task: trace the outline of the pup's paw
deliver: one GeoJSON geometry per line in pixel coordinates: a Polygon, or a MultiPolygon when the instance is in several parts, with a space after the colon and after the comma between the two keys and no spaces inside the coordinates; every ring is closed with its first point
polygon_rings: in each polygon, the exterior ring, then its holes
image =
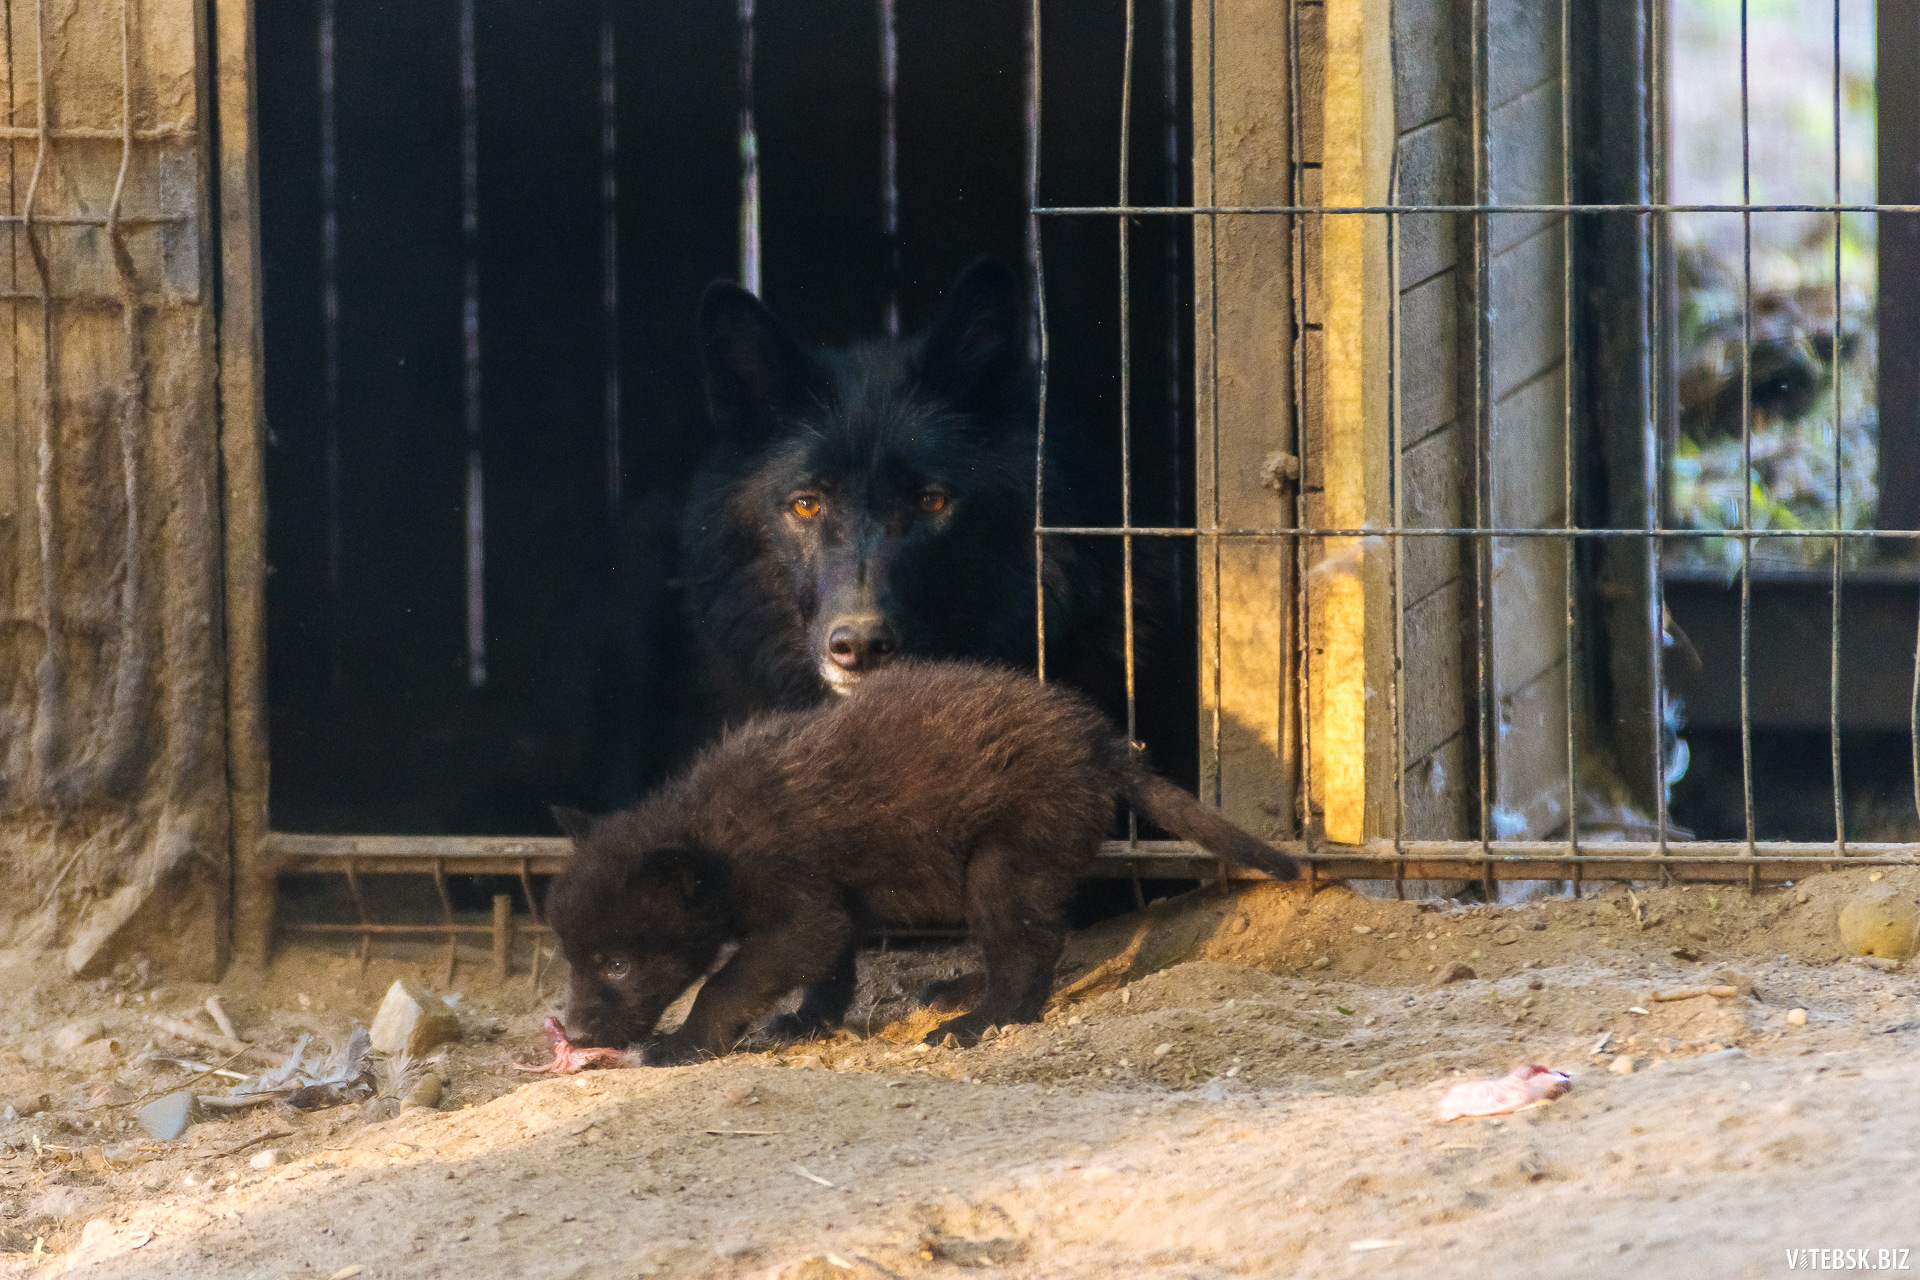
{"type": "Polygon", "coordinates": [[[710,1056],[689,1039],[681,1037],[677,1032],[650,1039],[638,1052],[643,1062],[649,1066],[671,1066],[687,1064],[710,1056]]]}
{"type": "Polygon", "coordinates": [[[833,1029],[830,1025],[820,1020],[804,1018],[797,1013],[786,1013],[773,1018],[765,1025],[763,1037],[774,1044],[785,1044],[817,1038],[833,1029]]]}

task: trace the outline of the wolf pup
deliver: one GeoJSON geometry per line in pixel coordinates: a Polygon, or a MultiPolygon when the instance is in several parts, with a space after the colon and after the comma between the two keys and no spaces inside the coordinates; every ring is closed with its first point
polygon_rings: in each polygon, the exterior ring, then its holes
{"type": "Polygon", "coordinates": [[[574,858],[552,884],[547,912],[570,965],[567,1022],[581,1045],[621,1047],[649,1036],[663,1011],[712,965],[725,942],[739,949],[704,983],[683,1026],[645,1044],[645,1060],[659,1065],[728,1052],[750,1025],[795,987],[808,987],[794,1030],[837,1024],[854,996],[852,953],[866,930],[964,922],[986,958],[985,992],[977,1008],[939,1028],[971,1045],[987,1027],[1036,1020],[1049,994],[1066,933],[1065,909],[1076,881],[1094,859],[1120,797],[1174,834],[1240,865],[1292,880],[1297,864],[1151,771],[1102,715],[1075,694],[1014,672],[968,664],[906,662],[879,669],[817,709],[759,717],[736,730],[641,805],[596,819],[569,809],[554,812],[576,847],[574,858]]]}

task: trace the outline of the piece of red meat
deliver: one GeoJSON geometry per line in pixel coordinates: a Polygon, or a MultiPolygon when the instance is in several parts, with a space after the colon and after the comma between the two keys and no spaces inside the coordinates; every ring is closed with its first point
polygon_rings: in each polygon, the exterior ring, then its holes
{"type": "Polygon", "coordinates": [[[565,1028],[556,1018],[549,1017],[544,1020],[543,1030],[553,1051],[552,1060],[544,1064],[512,1063],[513,1069],[538,1073],[570,1074],[593,1068],[621,1068],[629,1065],[627,1051],[612,1048],[577,1046],[569,1041],[565,1028]]]}

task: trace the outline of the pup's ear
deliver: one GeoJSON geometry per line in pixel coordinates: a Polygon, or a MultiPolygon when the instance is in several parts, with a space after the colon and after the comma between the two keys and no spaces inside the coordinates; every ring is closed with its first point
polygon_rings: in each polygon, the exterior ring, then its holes
{"type": "Polygon", "coordinates": [[[730,282],[719,281],[709,285],[701,301],[697,329],[710,413],[716,427],[746,449],[756,449],[772,433],[778,408],[795,396],[804,378],[806,358],[801,348],[771,311],[752,294],[730,282]]]}
{"type": "Polygon", "coordinates": [[[573,840],[576,845],[584,841],[593,824],[593,818],[588,814],[578,809],[554,804],[550,810],[557,824],[565,834],[573,840]]]}
{"type": "Polygon", "coordinates": [[[628,889],[653,897],[670,896],[690,901],[717,886],[721,868],[716,859],[699,850],[682,847],[667,847],[648,850],[631,867],[628,877],[628,889]]]}
{"type": "Polygon", "coordinates": [[[925,338],[919,367],[926,384],[964,409],[993,410],[1003,408],[1008,397],[1021,391],[1024,359],[1020,342],[1025,296],[1018,276],[1006,263],[991,257],[977,258],[957,278],[925,338]]]}

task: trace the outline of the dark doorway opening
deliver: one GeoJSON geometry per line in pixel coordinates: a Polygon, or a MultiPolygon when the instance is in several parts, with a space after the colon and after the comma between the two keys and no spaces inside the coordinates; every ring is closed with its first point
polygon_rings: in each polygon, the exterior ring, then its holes
{"type": "MultiPolygon", "coordinates": [[[[697,299],[708,280],[741,276],[743,14],[727,4],[639,7],[563,0],[531,8],[486,0],[439,7],[263,0],[257,11],[268,424],[268,652],[273,824],[277,830],[522,834],[551,832],[544,805],[578,790],[548,767],[592,714],[556,702],[584,597],[612,561],[623,511],[673,498],[701,457],[704,417],[692,334],[697,299]]],[[[831,342],[924,324],[959,268],[980,252],[1029,264],[1028,5],[900,6],[885,0],[760,0],[752,13],[751,105],[757,143],[761,296],[805,336],[831,342]],[[894,27],[896,236],[886,222],[884,30],[894,27]]],[[[1182,525],[1192,520],[1191,233],[1182,219],[1148,219],[1131,229],[1133,521],[1182,525]]],[[[1096,459],[1101,522],[1119,522],[1118,246],[1110,220],[1051,219],[1043,234],[1052,353],[1048,431],[1080,433],[1096,459]]],[[[1052,204],[1112,203],[1120,129],[1124,3],[1110,0],[1046,15],[1039,199],[1052,204]]],[[[1139,14],[1130,156],[1136,201],[1178,204],[1189,200],[1187,5],[1171,0],[1139,14]]],[[[1141,539],[1141,563],[1163,556],[1179,589],[1153,661],[1141,671],[1141,735],[1171,774],[1192,784],[1196,710],[1190,550],[1181,539],[1141,539]]]]}

